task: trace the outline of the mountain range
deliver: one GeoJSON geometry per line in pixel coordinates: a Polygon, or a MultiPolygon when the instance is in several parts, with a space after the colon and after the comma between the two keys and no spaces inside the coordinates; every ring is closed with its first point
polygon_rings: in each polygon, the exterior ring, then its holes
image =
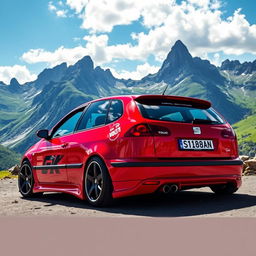
{"type": "Polygon", "coordinates": [[[127,94],[161,94],[168,84],[165,94],[195,97],[210,100],[214,108],[225,116],[227,120],[233,124],[255,113],[256,105],[255,99],[256,93],[256,61],[241,63],[237,61],[225,60],[218,68],[206,60],[196,57],[192,57],[187,48],[179,39],[172,47],[158,72],[146,76],[140,80],[122,79],[115,78],[109,69],[103,69],[99,66],[95,67],[91,58],[86,56],[70,67],[65,63],[43,70],[35,81],[20,85],[14,77],[8,86],[0,81],[0,144],[11,148],[18,152],[22,153],[37,140],[35,134],[36,130],[43,128],[50,128],[63,116],[75,107],[89,100],[105,96],[127,94]]]}

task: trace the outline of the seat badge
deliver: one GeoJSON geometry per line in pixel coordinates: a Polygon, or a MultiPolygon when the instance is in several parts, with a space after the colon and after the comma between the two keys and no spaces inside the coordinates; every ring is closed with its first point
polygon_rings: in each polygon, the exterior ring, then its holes
{"type": "Polygon", "coordinates": [[[193,127],[193,130],[194,134],[201,134],[201,130],[200,127],[193,127]]]}

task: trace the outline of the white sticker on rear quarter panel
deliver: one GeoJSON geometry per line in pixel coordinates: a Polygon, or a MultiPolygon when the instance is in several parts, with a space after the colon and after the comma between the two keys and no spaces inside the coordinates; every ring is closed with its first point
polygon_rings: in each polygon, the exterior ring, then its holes
{"type": "Polygon", "coordinates": [[[118,138],[121,131],[121,128],[120,123],[117,123],[113,124],[111,127],[110,125],[109,139],[112,141],[116,140],[118,138]]]}

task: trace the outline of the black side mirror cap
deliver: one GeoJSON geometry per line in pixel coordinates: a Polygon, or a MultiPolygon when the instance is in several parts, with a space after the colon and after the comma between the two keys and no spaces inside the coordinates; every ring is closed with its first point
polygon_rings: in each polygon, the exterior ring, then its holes
{"type": "Polygon", "coordinates": [[[49,139],[49,131],[47,129],[43,129],[38,131],[37,131],[36,135],[40,138],[43,138],[47,140],[49,139]]]}

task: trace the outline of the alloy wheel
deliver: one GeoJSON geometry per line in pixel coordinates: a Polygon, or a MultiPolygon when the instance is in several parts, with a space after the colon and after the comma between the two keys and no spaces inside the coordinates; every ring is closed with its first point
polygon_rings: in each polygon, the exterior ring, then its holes
{"type": "Polygon", "coordinates": [[[27,195],[27,194],[31,193],[31,192],[33,181],[32,171],[29,165],[27,164],[23,164],[20,170],[19,175],[19,187],[20,191],[23,195],[27,195]]]}
{"type": "Polygon", "coordinates": [[[85,189],[87,197],[91,202],[95,202],[100,198],[103,188],[103,182],[102,171],[101,167],[98,162],[94,161],[92,161],[87,168],[85,180],[85,189]]]}

